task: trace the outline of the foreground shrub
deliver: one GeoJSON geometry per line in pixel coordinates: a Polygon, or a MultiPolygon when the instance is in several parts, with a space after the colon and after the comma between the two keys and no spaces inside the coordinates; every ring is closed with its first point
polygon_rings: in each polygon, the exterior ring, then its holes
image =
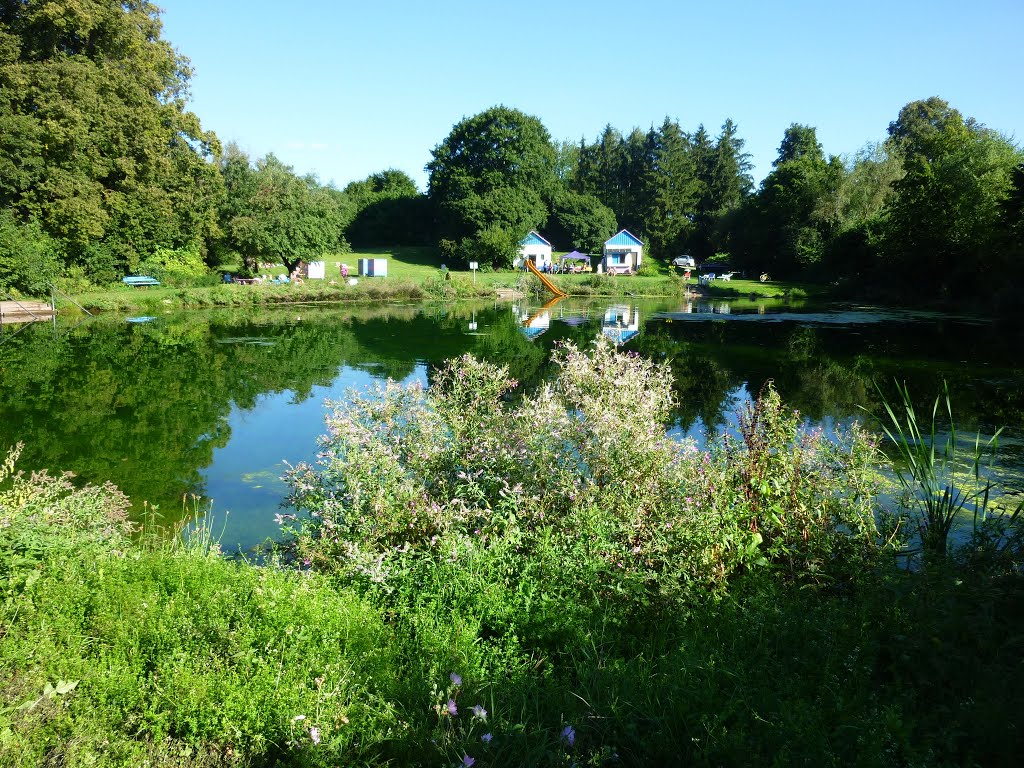
{"type": "Polygon", "coordinates": [[[114,489],[76,488],[64,477],[16,475],[13,450],[0,471],[0,765],[192,766],[519,765],[1017,765],[1023,741],[1012,714],[1024,704],[1020,659],[1024,590],[1018,576],[934,568],[913,572],[877,567],[867,519],[872,445],[855,432],[832,448],[783,408],[770,388],[741,412],[739,435],[702,452],[664,440],[669,397],[663,368],[601,346],[587,354],[568,346],[559,353],[560,374],[537,398],[519,402],[504,370],[467,357],[444,368],[431,392],[389,385],[378,407],[365,396],[333,414],[320,467],[296,468],[293,493],[316,510],[310,520],[287,519],[298,531],[287,552],[299,568],[257,567],[209,556],[212,546],[127,539],[122,497],[114,489]],[[632,406],[609,381],[651,394],[632,406]],[[856,589],[807,588],[856,577],[856,589]]]}
{"type": "Polygon", "coordinates": [[[72,483],[73,474],[67,473],[54,477],[44,470],[27,475],[14,469],[23,446],[19,444],[9,450],[0,468],[0,498],[0,578],[20,569],[33,567],[44,560],[50,550],[76,551],[91,554],[97,551],[116,550],[125,546],[132,528],[127,519],[128,499],[112,485],[77,487],[72,483]]]}
{"type": "Polygon", "coordinates": [[[334,405],[317,466],[300,465],[290,473],[291,503],[300,514],[285,516],[293,536],[286,547],[290,557],[394,599],[412,595],[423,582],[456,584],[439,610],[461,607],[477,616],[501,614],[505,633],[528,629],[540,643],[554,642],[577,621],[628,622],[660,616],[682,616],[690,607],[726,591],[734,574],[764,568],[810,584],[848,577],[877,554],[872,485],[873,445],[856,429],[836,445],[802,429],[797,415],[786,413],[770,388],[742,420],[744,442],[724,440],[705,453],[670,436],[665,427],[672,404],[668,368],[621,352],[603,340],[589,353],[568,345],[554,353],[559,375],[528,399],[511,398],[516,385],[505,369],[467,356],[440,369],[430,390],[391,383],[334,405]]]}
{"type": "Polygon", "coordinates": [[[875,467],[880,456],[876,440],[855,424],[846,431],[838,429],[828,438],[821,428],[802,429],[799,412],[785,410],[776,391],[768,385],[757,400],[744,405],[737,416],[739,439],[725,435],[711,447],[713,458],[703,476],[710,479],[700,486],[702,508],[734,517],[741,528],[751,531],[758,541],[760,553],[780,575],[806,583],[818,583],[850,578],[871,565],[878,552],[877,497],[885,482],[875,467]]]}

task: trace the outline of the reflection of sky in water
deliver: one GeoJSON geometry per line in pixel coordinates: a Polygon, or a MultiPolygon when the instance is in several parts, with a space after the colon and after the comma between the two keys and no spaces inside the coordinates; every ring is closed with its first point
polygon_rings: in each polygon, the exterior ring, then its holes
{"type": "MultiPolygon", "coordinates": [[[[212,500],[212,515],[207,516],[207,522],[218,535],[222,529],[221,546],[227,552],[249,549],[279,535],[279,529],[273,520],[288,489],[281,479],[287,462],[293,464],[314,459],[318,439],[325,431],[326,401],[343,401],[350,389],[364,390],[381,380],[363,370],[343,366],[331,386],[315,386],[309,397],[300,403],[295,403],[291,391],[261,395],[252,409],[244,410],[233,407],[228,423],[232,439],[222,448],[215,450],[212,465],[203,471],[207,498],[212,500]]],[[[427,383],[425,366],[421,365],[403,383],[427,383]]]]}
{"type": "MultiPolygon", "coordinates": [[[[739,414],[754,403],[756,397],[752,395],[745,384],[729,392],[723,404],[722,418],[724,423],[716,429],[714,437],[723,433],[735,438],[739,438],[739,414]]],[[[831,440],[835,439],[838,431],[846,431],[855,423],[863,424],[863,420],[856,417],[849,417],[839,420],[828,415],[817,420],[803,419],[803,428],[807,430],[821,428],[825,437],[831,440]]],[[[692,439],[698,448],[702,449],[707,445],[709,436],[703,420],[698,416],[688,429],[684,429],[678,424],[668,429],[668,434],[678,440],[692,439]]]]}

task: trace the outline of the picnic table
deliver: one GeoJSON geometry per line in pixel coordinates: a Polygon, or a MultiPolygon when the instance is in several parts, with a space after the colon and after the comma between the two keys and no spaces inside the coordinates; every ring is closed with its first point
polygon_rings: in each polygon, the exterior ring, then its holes
{"type": "Polygon", "coordinates": [[[127,276],[122,278],[123,283],[131,287],[136,287],[159,286],[161,282],[150,276],[127,276]]]}

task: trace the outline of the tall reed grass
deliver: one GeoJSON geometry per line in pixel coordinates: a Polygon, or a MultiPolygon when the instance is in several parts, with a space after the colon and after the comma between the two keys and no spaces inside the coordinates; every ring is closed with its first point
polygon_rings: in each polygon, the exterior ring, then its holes
{"type": "MultiPolygon", "coordinates": [[[[908,387],[896,382],[898,400],[893,404],[878,387],[886,419],[877,420],[897,455],[896,476],[906,492],[919,544],[926,557],[943,558],[947,555],[951,531],[965,516],[970,515],[972,535],[977,536],[990,514],[990,500],[994,485],[990,473],[996,458],[1001,427],[985,439],[979,431],[965,443],[956,425],[948,384],[944,381],[942,390],[933,402],[930,413],[923,418],[919,417],[908,387]]],[[[1014,524],[1019,511],[1012,514],[1014,524]]]]}

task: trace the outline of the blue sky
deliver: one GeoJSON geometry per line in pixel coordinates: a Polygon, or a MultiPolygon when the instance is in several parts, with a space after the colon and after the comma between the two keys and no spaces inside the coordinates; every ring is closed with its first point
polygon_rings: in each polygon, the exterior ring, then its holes
{"type": "Polygon", "coordinates": [[[593,140],[607,123],[625,133],[673,118],[688,132],[703,124],[713,136],[728,116],[737,123],[760,180],[770,169],[786,126],[794,122],[815,126],[827,154],[848,155],[882,138],[906,102],[940,95],[963,113],[1024,144],[1024,2],[1020,0],[899,0],[832,3],[827,0],[735,1],[725,4],[654,0],[569,2],[557,0],[493,3],[477,0],[358,0],[275,2],[256,0],[161,0],[165,38],[193,62],[191,109],[225,142],[234,141],[256,158],[272,152],[298,171],[341,186],[387,168],[404,169],[425,191],[429,154],[459,120],[500,103],[539,117],[555,140],[593,140]]]}

